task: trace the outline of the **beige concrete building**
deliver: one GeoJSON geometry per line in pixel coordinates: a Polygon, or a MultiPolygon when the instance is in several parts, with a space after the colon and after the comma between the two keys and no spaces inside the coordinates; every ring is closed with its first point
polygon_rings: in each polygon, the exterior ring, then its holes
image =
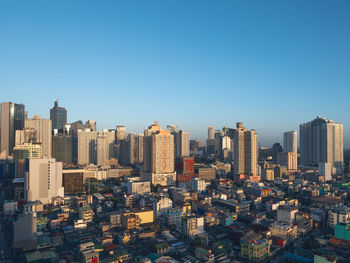
{"type": "Polygon", "coordinates": [[[105,130],[101,132],[98,132],[97,137],[97,165],[103,166],[107,166],[109,165],[109,161],[114,158],[114,153],[115,135],[115,131],[111,131],[105,130]]]}
{"type": "Polygon", "coordinates": [[[52,121],[48,119],[43,119],[38,115],[34,115],[33,119],[26,119],[25,122],[25,128],[30,129],[34,129],[36,132],[36,142],[41,143],[43,152],[43,156],[46,156],[51,157],[52,153],[52,121]]]}
{"type": "Polygon", "coordinates": [[[249,130],[244,127],[240,121],[237,125],[234,136],[234,174],[245,175],[250,177],[254,177],[258,176],[257,163],[257,145],[258,147],[257,133],[253,130],[249,130]]]}
{"type": "Polygon", "coordinates": [[[96,151],[97,137],[98,133],[96,131],[92,131],[89,129],[85,129],[84,131],[80,130],[78,132],[78,164],[82,165],[86,165],[94,163],[98,162],[97,161],[97,156],[96,151]]]}
{"type": "Polygon", "coordinates": [[[176,135],[176,157],[186,157],[190,156],[190,133],[180,130],[176,135]]]}
{"type": "Polygon", "coordinates": [[[148,180],[152,182],[152,184],[171,185],[176,181],[175,163],[174,148],[174,136],[167,130],[162,130],[161,126],[159,126],[158,122],[155,122],[154,125],[149,126],[149,127],[144,133],[144,172],[143,174],[144,180],[148,180]]]}
{"type": "Polygon", "coordinates": [[[38,143],[37,138],[38,138],[36,130],[32,128],[25,128],[21,130],[16,130],[15,135],[15,145],[21,145],[25,143],[38,143]]]}
{"type": "Polygon", "coordinates": [[[29,159],[29,171],[26,175],[24,180],[25,196],[26,201],[31,202],[36,200],[40,201],[44,204],[50,204],[53,197],[64,197],[64,189],[62,185],[62,163],[55,160],[56,159],[45,157],[47,158],[35,159],[29,159]]]}
{"type": "Polygon", "coordinates": [[[42,158],[43,154],[42,153],[42,148],[40,144],[24,143],[25,144],[18,145],[13,148],[14,159],[16,160],[28,158],[42,158]]]}
{"type": "Polygon", "coordinates": [[[127,136],[126,129],[126,127],[121,125],[118,125],[116,128],[116,139],[118,142],[122,140],[126,140],[127,136]]]}

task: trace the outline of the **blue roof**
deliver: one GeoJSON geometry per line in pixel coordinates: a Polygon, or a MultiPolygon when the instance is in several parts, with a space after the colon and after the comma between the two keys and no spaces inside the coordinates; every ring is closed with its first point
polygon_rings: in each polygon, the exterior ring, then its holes
{"type": "Polygon", "coordinates": [[[294,260],[298,262],[302,262],[311,263],[314,261],[312,259],[308,258],[293,254],[289,252],[288,252],[282,257],[285,259],[289,259],[294,260]]]}

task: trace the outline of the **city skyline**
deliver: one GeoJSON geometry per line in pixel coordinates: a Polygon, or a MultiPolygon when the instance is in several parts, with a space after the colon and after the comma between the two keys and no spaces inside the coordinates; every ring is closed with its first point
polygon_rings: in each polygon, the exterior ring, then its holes
{"type": "MultiPolygon", "coordinates": [[[[161,127],[165,129],[167,125],[175,125],[181,129],[186,131],[190,133],[190,139],[192,140],[197,139],[206,142],[208,135],[208,127],[213,127],[214,131],[221,130],[225,127],[234,128],[238,121],[233,121],[230,125],[218,126],[213,126],[209,124],[202,129],[192,130],[189,128],[178,123],[154,120],[150,119],[149,123],[144,125],[138,124],[132,121],[130,126],[123,123],[115,122],[115,124],[107,127],[103,126],[99,122],[98,120],[87,119],[79,118],[81,119],[72,120],[69,118],[70,112],[65,105],[58,104],[62,107],[67,109],[67,123],[72,123],[78,121],[87,122],[85,121],[91,120],[96,122],[97,130],[101,132],[105,129],[116,129],[117,126],[121,126],[126,128],[127,134],[134,133],[139,134],[143,134],[144,129],[151,123],[155,121],[159,122],[161,127]]],[[[262,133],[254,127],[254,122],[251,123],[253,124],[248,127],[255,130],[259,136],[258,144],[261,146],[266,146],[271,147],[275,142],[283,143],[283,134],[290,131],[286,130],[269,132],[270,135],[274,134],[277,136],[268,138],[267,139],[266,134],[262,133]]],[[[43,114],[30,113],[27,107],[25,109],[28,114],[28,119],[34,118],[39,116],[43,119],[50,119],[50,116],[43,114]]],[[[344,129],[344,149],[350,148],[350,137],[346,137],[347,133],[346,129],[344,129]]],[[[297,144],[299,149],[299,125],[303,123],[300,121],[296,127],[292,127],[291,130],[297,130],[297,144]]],[[[23,104],[26,106],[26,104],[19,102],[8,101],[15,104],[23,104]]],[[[337,120],[330,119],[340,124],[341,122],[337,120]]],[[[272,123],[266,123],[268,128],[272,123]]],[[[314,116],[309,119],[314,119],[318,116],[314,116]]],[[[143,121],[142,124],[147,122],[148,121],[143,121]]],[[[329,119],[325,116],[320,116],[329,119]]],[[[0,102],[6,102],[5,100],[0,102]]],[[[308,122],[309,120],[303,121],[308,122]]]]}
{"type": "Polygon", "coordinates": [[[7,2],[0,3],[1,56],[0,73],[1,100],[26,104],[31,116],[39,114],[44,118],[49,118],[48,109],[52,108],[54,100],[58,97],[62,106],[67,108],[69,122],[92,119],[97,121],[99,128],[113,128],[118,124],[126,125],[129,131],[141,132],[148,124],[157,120],[163,125],[174,123],[191,133],[192,138],[206,139],[207,126],[212,125],[218,130],[225,126],[234,127],[236,122],[241,121],[258,132],[260,145],[272,145],[275,141],[282,142],[282,132],[298,129],[299,124],[321,116],[344,124],[344,145],[350,148],[350,118],[348,114],[349,83],[350,37],[346,32],[350,25],[348,12],[350,4],[347,0],[334,3],[329,1],[287,2],[274,1],[252,4],[240,2],[223,1],[215,4],[204,0],[201,4],[179,1],[175,3],[152,1],[148,3],[111,2],[97,5],[90,1],[54,4],[55,3],[35,2],[18,4],[7,2]]]}

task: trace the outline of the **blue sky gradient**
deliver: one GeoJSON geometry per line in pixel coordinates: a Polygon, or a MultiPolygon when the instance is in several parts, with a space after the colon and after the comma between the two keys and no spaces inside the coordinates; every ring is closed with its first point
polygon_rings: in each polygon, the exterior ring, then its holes
{"type": "Polygon", "coordinates": [[[281,141],[283,131],[297,129],[299,124],[310,120],[319,115],[343,123],[345,145],[350,148],[350,1],[297,0],[283,1],[190,1],[186,0],[152,1],[0,1],[0,101],[11,101],[25,104],[30,116],[37,114],[47,117],[54,101],[58,96],[61,105],[67,108],[69,122],[92,119],[97,121],[98,128],[113,128],[118,124],[126,125],[128,131],[141,132],[156,119],[163,125],[173,123],[190,132],[192,138],[206,138],[208,125],[214,125],[217,130],[224,126],[234,127],[237,121],[243,121],[247,128],[255,128],[258,132],[260,145],[270,145],[276,141],[281,141]]]}

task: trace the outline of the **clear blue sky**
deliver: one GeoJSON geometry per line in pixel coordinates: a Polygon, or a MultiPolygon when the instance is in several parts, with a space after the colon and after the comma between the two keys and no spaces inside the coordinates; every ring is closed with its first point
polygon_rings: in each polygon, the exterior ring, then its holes
{"type": "Polygon", "coordinates": [[[128,131],[140,132],[157,119],[163,126],[173,123],[190,132],[192,138],[206,138],[208,124],[218,129],[224,126],[234,127],[237,121],[244,121],[246,128],[256,128],[261,145],[269,145],[276,141],[281,141],[283,131],[297,129],[299,124],[310,120],[319,115],[344,123],[344,136],[346,145],[350,147],[350,0],[326,1],[320,0],[232,1],[177,0],[141,1],[86,1],[25,1],[5,0],[0,2],[0,101],[11,101],[25,104],[30,116],[37,113],[47,118],[56,96],[60,99],[60,104],[68,109],[68,121],[93,119],[97,121],[98,128],[112,128],[119,124],[126,124],[128,131]]]}

